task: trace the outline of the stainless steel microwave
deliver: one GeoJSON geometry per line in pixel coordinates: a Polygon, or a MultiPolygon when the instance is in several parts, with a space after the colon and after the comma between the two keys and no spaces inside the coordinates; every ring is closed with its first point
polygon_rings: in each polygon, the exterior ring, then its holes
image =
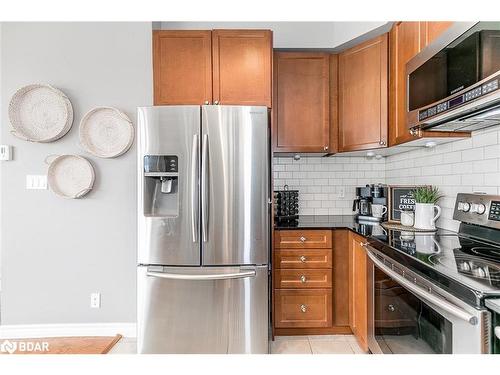
{"type": "Polygon", "coordinates": [[[406,101],[407,109],[407,125],[409,129],[419,128],[424,130],[463,131],[471,131],[494,125],[500,124],[500,22],[456,22],[432,43],[407,63],[406,67],[407,89],[406,101]]]}

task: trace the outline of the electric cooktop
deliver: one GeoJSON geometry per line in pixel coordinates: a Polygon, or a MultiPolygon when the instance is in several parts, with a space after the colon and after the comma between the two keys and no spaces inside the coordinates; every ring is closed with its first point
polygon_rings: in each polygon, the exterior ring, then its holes
{"type": "Polygon", "coordinates": [[[436,232],[415,232],[395,230],[388,230],[384,236],[371,236],[370,245],[401,264],[419,273],[464,300],[480,305],[486,296],[500,296],[500,216],[495,216],[500,206],[500,197],[496,196],[469,194],[458,194],[453,219],[461,221],[458,233],[441,229],[436,232]]]}

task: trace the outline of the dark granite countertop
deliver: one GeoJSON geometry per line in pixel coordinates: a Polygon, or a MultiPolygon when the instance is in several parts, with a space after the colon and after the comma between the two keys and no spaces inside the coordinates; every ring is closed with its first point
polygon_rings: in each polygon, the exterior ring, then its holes
{"type": "Polygon", "coordinates": [[[354,231],[354,232],[364,236],[368,236],[375,235],[373,236],[383,235],[385,232],[379,222],[357,222],[355,215],[303,215],[299,217],[298,221],[291,223],[275,223],[274,229],[278,230],[295,229],[348,229],[354,231]]]}

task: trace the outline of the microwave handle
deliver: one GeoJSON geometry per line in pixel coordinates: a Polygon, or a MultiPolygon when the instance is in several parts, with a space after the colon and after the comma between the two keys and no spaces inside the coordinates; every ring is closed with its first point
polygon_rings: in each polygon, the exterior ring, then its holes
{"type": "Polygon", "coordinates": [[[381,262],[370,249],[368,245],[362,244],[366,251],[367,255],[373,263],[385,273],[411,292],[426,301],[439,307],[452,315],[469,323],[472,325],[476,325],[478,321],[477,317],[465,311],[459,307],[426,291],[420,287],[410,282],[381,262]]]}

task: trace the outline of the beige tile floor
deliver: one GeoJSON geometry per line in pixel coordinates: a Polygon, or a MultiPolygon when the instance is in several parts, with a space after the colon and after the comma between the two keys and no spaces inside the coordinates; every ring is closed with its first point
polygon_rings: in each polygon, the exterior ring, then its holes
{"type": "MultiPolygon", "coordinates": [[[[274,342],[271,342],[271,354],[364,354],[353,335],[331,335],[327,336],[280,336],[276,337],[274,342]]],[[[135,338],[123,338],[111,349],[110,354],[132,354],[136,353],[136,342],[135,338]]]]}

